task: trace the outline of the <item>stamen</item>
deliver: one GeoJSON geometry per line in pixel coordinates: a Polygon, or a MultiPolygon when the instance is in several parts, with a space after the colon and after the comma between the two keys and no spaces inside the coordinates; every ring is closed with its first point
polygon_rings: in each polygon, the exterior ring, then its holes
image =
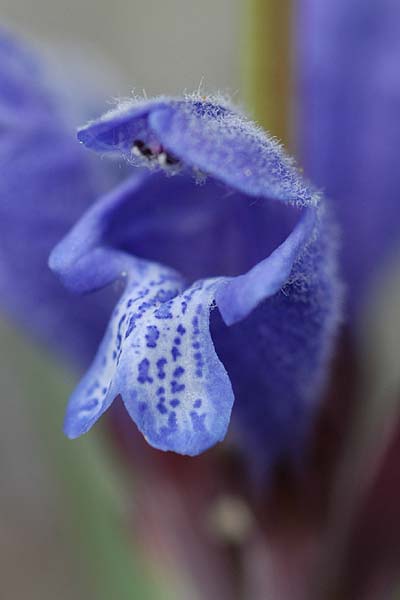
{"type": "Polygon", "coordinates": [[[142,154],[138,146],[134,143],[131,150],[132,154],[138,157],[141,157],[142,155],[142,154]]]}
{"type": "Polygon", "coordinates": [[[167,160],[168,158],[166,153],[165,152],[161,152],[158,156],[158,163],[163,167],[167,164],[167,160]]]}
{"type": "Polygon", "coordinates": [[[166,163],[168,166],[172,166],[180,164],[180,160],[167,153],[165,153],[166,157],[166,163]]]}
{"type": "Polygon", "coordinates": [[[150,146],[146,145],[143,141],[139,140],[134,140],[131,152],[137,156],[147,157],[145,158],[151,159],[155,157],[157,153],[157,150],[153,150],[150,146]]]}
{"type": "Polygon", "coordinates": [[[132,145],[131,152],[133,155],[139,158],[145,158],[152,162],[156,160],[160,167],[165,168],[172,167],[180,165],[180,160],[165,151],[161,145],[156,145],[154,148],[146,144],[141,140],[135,140],[132,145]]]}

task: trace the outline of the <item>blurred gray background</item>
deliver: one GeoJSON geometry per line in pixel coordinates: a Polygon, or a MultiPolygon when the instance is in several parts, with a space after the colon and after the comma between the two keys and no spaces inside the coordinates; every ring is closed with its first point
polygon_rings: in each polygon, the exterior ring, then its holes
{"type": "MultiPolygon", "coordinates": [[[[68,74],[72,62],[77,61],[80,68],[92,70],[100,82],[100,105],[115,97],[129,95],[133,88],[140,94],[144,88],[148,95],[163,93],[176,94],[197,89],[202,79],[204,90],[228,92],[240,99],[240,42],[241,16],[239,0],[157,0],[0,0],[1,26],[11,28],[37,45],[49,48],[59,76],[68,74]]],[[[49,446],[43,432],[33,417],[46,404],[38,399],[46,390],[45,383],[39,384],[47,367],[46,359],[39,358],[34,346],[27,345],[7,326],[0,324],[0,547],[0,596],[9,600],[20,600],[28,597],[32,600],[97,599],[85,581],[85,566],[81,564],[71,544],[68,515],[54,464],[45,451],[49,446]],[[30,381],[23,381],[27,363],[30,368],[30,381]]],[[[55,435],[62,436],[60,423],[55,435]]]]}
{"type": "Polygon", "coordinates": [[[160,93],[178,93],[186,89],[191,91],[197,88],[203,76],[207,88],[235,91],[239,88],[239,53],[238,42],[240,23],[240,0],[144,0],[67,0],[0,0],[2,24],[12,26],[36,40],[56,46],[61,45],[71,46],[78,53],[82,48],[83,58],[97,59],[99,69],[117,69],[118,73],[113,73],[121,89],[110,90],[110,94],[127,93],[134,87],[141,91],[144,87],[149,95],[160,93]]]}

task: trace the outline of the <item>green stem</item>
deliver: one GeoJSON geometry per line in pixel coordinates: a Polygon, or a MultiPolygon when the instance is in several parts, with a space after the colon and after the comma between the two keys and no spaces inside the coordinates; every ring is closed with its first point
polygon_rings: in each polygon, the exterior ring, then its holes
{"type": "Polygon", "coordinates": [[[246,34],[243,51],[244,59],[242,64],[243,72],[243,86],[249,111],[256,121],[286,145],[290,145],[290,133],[292,85],[292,50],[291,43],[292,35],[291,26],[292,0],[245,0],[246,16],[246,34]]]}

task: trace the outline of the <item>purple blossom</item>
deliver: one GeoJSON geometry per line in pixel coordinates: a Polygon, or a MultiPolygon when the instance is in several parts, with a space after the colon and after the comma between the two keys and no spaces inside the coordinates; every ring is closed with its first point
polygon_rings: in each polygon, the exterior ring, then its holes
{"type": "Polygon", "coordinates": [[[70,354],[81,369],[94,353],[118,289],[123,290],[91,367],[70,400],[65,423],[66,435],[75,438],[88,430],[119,394],[136,424],[153,447],[196,455],[225,437],[233,406],[232,437],[263,467],[279,456],[301,450],[321,392],[338,317],[340,292],[335,273],[335,230],[320,194],[304,179],[279,145],[224,101],[198,98],[159,98],[152,101],[130,101],[81,129],[77,137],[88,147],[137,168],[130,177],[89,206],[104,187],[105,174],[115,161],[99,160],[74,142],[60,97],[53,92],[33,58],[10,37],[2,35],[0,114],[4,131],[0,145],[2,173],[0,194],[2,217],[0,224],[2,256],[1,302],[6,311],[45,342],[70,354]],[[46,265],[49,252],[58,240],[49,264],[69,290],[86,295],[79,299],[63,288],[46,265]]]}
{"type": "MultiPolygon", "coordinates": [[[[397,213],[399,178],[397,165],[399,89],[399,9],[396,0],[354,2],[305,0],[299,4],[297,17],[301,118],[301,149],[308,176],[327,193],[330,204],[306,181],[280,147],[223,99],[192,97],[129,101],[78,131],[81,143],[101,155],[102,159],[76,144],[68,116],[69,110],[31,54],[7,35],[0,34],[0,302],[7,314],[52,347],[66,352],[81,369],[95,359],[71,398],[65,422],[66,435],[75,438],[88,430],[120,394],[130,416],[153,447],[196,455],[225,437],[229,424],[229,443],[239,445],[241,455],[227,453],[236,475],[232,477],[224,455],[218,453],[196,462],[148,453],[130,441],[133,425],[117,410],[119,441],[142,469],[143,508],[149,497],[164,494],[167,470],[173,499],[184,498],[180,511],[164,502],[160,517],[158,506],[148,503],[149,514],[157,512],[155,523],[175,532],[191,530],[183,539],[185,560],[203,576],[202,554],[189,548],[198,533],[206,557],[212,556],[217,581],[224,562],[213,559],[228,548],[235,574],[222,588],[265,597],[265,589],[307,595],[317,579],[323,588],[356,595],[356,581],[362,589],[378,589],[391,575],[387,560],[396,556],[396,544],[385,545],[385,523],[377,530],[381,539],[370,574],[347,573],[348,556],[371,566],[370,529],[380,515],[366,493],[366,510],[354,528],[356,547],[345,545],[345,572],[334,559],[334,582],[329,568],[320,578],[321,548],[332,549],[327,521],[335,528],[334,556],[348,519],[340,520],[341,479],[339,485],[337,519],[326,518],[326,481],[333,490],[332,455],[339,456],[332,437],[347,437],[349,415],[339,397],[352,405],[355,388],[363,390],[351,351],[340,358],[347,364],[330,389],[341,424],[333,436],[323,430],[324,444],[316,444],[317,474],[311,466],[303,491],[296,485],[292,499],[280,506],[282,487],[264,501],[262,486],[251,499],[247,479],[249,469],[267,469],[279,457],[301,458],[321,398],[340,313],[341,287],[336,274],[336,227],[330,215],[338,222],[340,260],[346,281],[347,309],[357,318],[367,290],[399,243],[397,213]],[[195,514],[210,515],[216,500],[229,501],[232,490],[255,517],[255,528],[239,539],[211,537],[195,514]],[[122,159],[131,177],[113,188],[108,174],[122,159]],[[250,459],[240,469],[244,451],[250,459]]],[[[371,498],[396,497],[392,476],[376,479],[371,498]]],[[[397,456],[392,448],[384,472],[397,456]]],[[[207,559],[205,579],[210,580],[207,559]]]]}
{"type": "Polygon", "coordinates": [[[139,171],[92,206],[50,256],[50,265],[72,292],[84,293],[99,289],[119,279],[125,286],[93,364],[69,401],[64,432],[74,438],[86,432],[120,394],[128,412],[150,444],[158,448],[195,456],[225,437],[234,400],[234,430],[246,449],[264,464],[283,454],[299,449],[308,430],[321,389],[338,317],[338,287],[335,272],[335,233],[320,194],[302,178],[280,146],[230,106],[217,100],[187,97],[128,102],[79,130],[78,137],[86,146],[104,155],[121,156],[139,171]]]}

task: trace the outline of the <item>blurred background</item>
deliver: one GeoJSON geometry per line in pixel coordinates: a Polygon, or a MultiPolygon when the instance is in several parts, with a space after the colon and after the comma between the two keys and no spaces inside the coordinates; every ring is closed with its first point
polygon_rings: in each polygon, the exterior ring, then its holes
{"type": "MultiPolygon", "coordinates": [[[[70,443],[61,432],[66,401],[75,384],[77,376],[0,315],[0,597],[9,600],[101,600],[170,599],[199,600],[195,587],[174,556],[179,536],[186,544],[185,513],[181,530],[164,541],[156,522],[141,523],[144,500],[151,504],[148,514],[156,515],[159,496],[151,497],[152,485],[161,495],[170,493],[178,521],[183,502],[169,485],[168,472],[157,489],[157,481],[147,481],[150,492],[136,493],[139,484],[111,442],[102,421],[85,437],[70,443]],[[143,552],[145,528],[153,539],[153,547],[143,552]]],[[[46,54],[60,80],[73,81],[68,91],[71,101],[80,79],[89,77],[96,89],[99,115],[117,98],[132,95],[180,94],[197,90],[228,93],[236,103],[251,105],[259,121],[295,153],[293,118],[295,104],[289,55],[293,49],[289,40],[289,0],[258,2],[263,25],[252,22],[253,37],[267,36],[271,56],[261,56],[253,45],[244,14],[251,3],[244,0],[141,0],[0,0],[0,24],[18,33],[46,54]]],[[[320,429],[328,441],[343,442],[347,431],[346,382],[352,394],[365,403],[359,432],[356,427],[344,458],[345,472],[323,482],[326,454],[316,463],[317,481],[307,481],[298,505],[289,485],[272,508],[272,519],[251,546],[245,567],[254,581],[270,600],[297,599],[297,582],[307,579],[307,560],[319,571],[363,579],[366,565],[382,562],[384,575],[387,569],[386,552],[397,583],[400,551],[399,476],[400,421],[399,417],[400,293],[400,262],[397,257],[384,273],[366,311],[350,354],[346,338],[339,348],[339,367],[333,372],[338,381],[331,394],[336,405],[337,420],[320,429]],[[354,526],[356,542],[350,559],[344,551],[352,535],[350,522],[359,506],[362,484],[375,480],[373,512],[366,511],[354,526]],[[318,510],[309,518],[322,496],[334,505],[326,539],[319,536],[318,510]],[[388,451],[390,469],[376,478],[377,462],[388,451]],[[274,576],[286,591],[284,597],[274,591],[274,576]],[[272,549],[261,539],[266,530],[270,536],[272,549]],[[274,516],[281,531],[274,539],[274,516]]],[[[223,534],[235,538],[248,515],[228,503],[217,517],[227,527],[223,534]]],[[[361,96],[364,90],[356,77],[349,87],[348,99],[361,96]]],[[[385,598],[378,585],[361,598],[385,598]]],[[[234,546],[229,538],[230,565],[238,566],[234,546]]],[[[208,546],[200,569],[208,578],[208,546]]],[[[184,491],[190,478],[191,464],[180,482],[184,491]]],[[[359,77],[368,81],[368,55],[359,77]]],[[[358,599],[350,595],[329,595],[329,600],[358,599]]],[[[221,598],[210,583],[210,593],[200,597],[221,598]]],[[[327,451],[332,466],[337,445],[327,451]]],[[[355,29],[370,31],[362,19],[355,29]]],[[[333,124],[337,116],[332,102],[333,124]]]]}
{"type": "MultiPolygon", "coordinates": [[[[10,600],[65,600],[93,600],[117,598],[167,598],[166,585],[176,586],[165,573],[151,572],[148,577],[144,576],[145,569],[135,559],[135,548],[124,544],[132,544],[133,534],[126,539],[117,527],[122,513],[132,510],[132,493],[119,484],[128,478],[119,477],[118,465],[112,461],[111,448],[104,449],[100,428],[82,440],[72,443],[64,438],[61,431],[64,408],[74,380],[20,333],[3,322],[0,327],[0,375],[1,387],[0,418],[0,559],[1,597],[10,600]],[[109,588],[109,570],[113,570],[112,581],[118,580],[119,589],[109,588]],[[163,587],[162,596],[151,586],[145,588],[149,580],[163,587]],[[132,555],[132,564],[126,564],[126,555],[132,555]]],[[[240,21],[239,0],[205,0],[201,2],[146,0],[68,0],[0,0],[1,25],[10,28],[47,51],[63,77],[70,67],[66,60],[66,51],[85,69],[95,68],[99,86],[99,112],[115,97],[129,95],[134,88],[140,95],[143,89],[150,95],[161,93],[176,94],[197,89],[201,81],[205,89],[226,91],[240,97],[239,33],[240,21]]],[[[182,596],[189,599],[193,591],[182,596]]]]}
{"type": "Polygon", "coordinates": [[[43,45],[49,44],[60,57],[60,70],[65,66],[65,47],[81,55],[84,60],[91,60],[97,63],[100,76],[113,76],[115,89],[109,89],[109,96],[129,94],[134,87],[139,93],[144,88],[149,96],[160,93],[175,94],[197,89],[202,77],[206,88],[213,90],[219,89],[234,92],[239,90],[239,62],[240,50],[238,44],[240,17],[240,0],[206,0],[198,2],[147,0],[143,3],[136,0],[116,0],[109,2],[102,0],[72,0],[68,2],[44,0],[37,0],[33,3],[23,0],[0,0],[2,23],[10,26],[43,45]]]}

